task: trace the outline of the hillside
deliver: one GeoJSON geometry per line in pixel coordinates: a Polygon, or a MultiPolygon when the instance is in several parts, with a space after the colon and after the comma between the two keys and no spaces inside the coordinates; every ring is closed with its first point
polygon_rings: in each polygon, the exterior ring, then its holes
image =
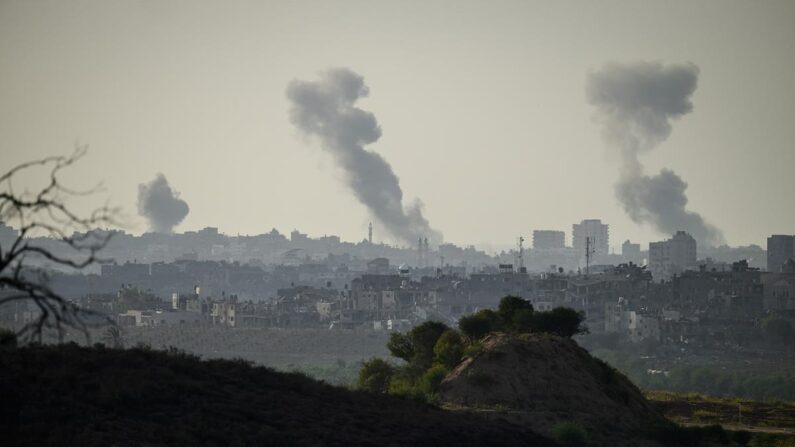
{"type": "Polygon", "coordinates": [[[240,361],[213,360],[206,361],[178,352],[169,353],[144,349],[114,350],[99,348],[82,348],[72,344],[53,347],[32,347],[0,350],[0,431],[5,445],[113,445],[117,446],[160,445],[370,445],[508,445],[547,446],[555,444],[527,429],[505,421],[486,421],[473,415],[447,412],[425,404],[395,397],[356,392],[324,384],[301,375],[280,373],[240,361]]]}
{"type": "Polygon", "coordinates": [[[663,417],[628,379],[602,362],[592,357],[571,339],[545,334],[508,335],[497,333],[487,336],[482,342],[482,351],[459,364],[441,383],[439,397],[449,405],[508,415],[537,432],[551,436],[559,424],[573,422],[585,430],[590,441],[598,445],[624,445],[643,437],[649,427],[665,423],[663,417]]]}

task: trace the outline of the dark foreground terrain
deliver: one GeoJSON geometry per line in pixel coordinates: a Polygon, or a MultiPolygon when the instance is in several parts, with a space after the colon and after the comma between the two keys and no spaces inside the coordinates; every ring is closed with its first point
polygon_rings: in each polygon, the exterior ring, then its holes
{"type": "Polygon", "coordinates": [[[179,352],[167,352],[144,349],[116,350],[99,347],[85,348],[71,344],[58,346],[37,346],[0,350],[0,435],[3,445],[108,445],[119,446],[162,445],[372,445],[516,445],[547,446],[556,444],[525,428],[502,420],[484,420],[475,415],[447,412],[426,404],[395,397],[357,392],[324,384],[298,374],[281,373],[241,361],[205,360],[179,352]]]}

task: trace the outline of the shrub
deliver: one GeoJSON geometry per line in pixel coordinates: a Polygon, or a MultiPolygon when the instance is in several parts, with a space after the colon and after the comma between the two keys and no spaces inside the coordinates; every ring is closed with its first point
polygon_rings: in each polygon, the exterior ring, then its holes
{"type": "Polygon", "coordinates": [[[464,351],[463,355],[469,357],[475,357],[485,350],[481,342],[475,342],[466,347],[464,351]]]}
{"type": "Polygon", "coordinates": [[[394,374],[394,369],[390,364],[379,358],[373,358],[363,363],[362,367],[359,373],[358,382],[358,388],[375,393],[385,393],[390,391],[390,383],[391,379],[394,374]]]}
{"type": "Polygon", "coordinates": [[[441,383],[447,374],[447,369],[441,365],[435,365],[426,371],[422,377],[420,383],[420,389],[428,398],[437,392],[441,383]]]}
{"type": "Polygon", "coordinates": [[[438,339],[434,347],[435,360],[446,368],[451,369],[459,363],[464,353],[464,344],[458,332],[452,329],[448,329],[438,339]]]}
{"type": "Polygon", "coordinates": [[[579,426],[571,422],[563,422],[556,426],[553,431],[555,440],[562,445],[568,447],[576,447],[585,446],[587,442],[586,432],[579,426]]]}

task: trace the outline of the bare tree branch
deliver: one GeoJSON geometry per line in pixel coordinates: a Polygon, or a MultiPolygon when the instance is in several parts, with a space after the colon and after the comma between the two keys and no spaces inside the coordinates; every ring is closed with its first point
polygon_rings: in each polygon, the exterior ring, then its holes
{"type": "Polygon", "coordinates": [[[18,237],[6,247],[0,246],[0,303],[21,302],[32,303],[38,312],[37,317],[23,326],[18,334],[24,338],[41,341],[44,330],[54,330],[62,341],[68,327],[82,331],[88,339],[89,324],[86,319],[101,316],[104,323],[114,325],[113,320],[97,312],[80,308],[49,287],[47,274],[34,266],[33,261],[48,261],[58,266],[79,270],[101,261],[97,254],[109,243],[112,233],[100,229],[116,225],[115,218],[119,211],[106,205],[96,209],[87,216],[83,216],[69,208],[66,202],[69,197],[90,195],[98,191],[99,185],[84,192],[63,187],[59,176],[64,169],[71,166],[86,154],[86,146],[78,146],[72,155],[49,157],[21,164],[0,175],[0,223],[10,224],[18,230],[18,237]],[[16,193],[12,184],[15,178],[36,168],[49,169],[47,183],[35,193],[16,193]],[[65,249],[65,253],[55,253],[49,245],[41,241],[59,241],[65,249]]]}

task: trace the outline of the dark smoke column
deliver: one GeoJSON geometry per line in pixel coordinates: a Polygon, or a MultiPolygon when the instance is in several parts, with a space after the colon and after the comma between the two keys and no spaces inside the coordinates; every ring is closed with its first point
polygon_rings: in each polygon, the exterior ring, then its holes
{"type": "Polygon", "coordinates": [[[368,96],[369,91],[361,76],[348,69],[340,68],[322,72],[320,80],[313,82],[294,80],[287,87],[287,97],[291,102],[290,121],[305,134],[317,137],[322,147],[332,155],[336,164],[344,171],[347,183],[358,199],[385,228],[390,234],[404,242],[412,244],[422,237],[427,237],[435,243],[441,242],[443,236],[437,231],[432,229],[422,213],[422,205],[420,200],[405,208],[403,204],[403,195],[398,178],[384,158],[374,152],[366,150],[364,146],[375,142],[381,137],[381,130],[373,114],[355,107],[356,100],[368,96]]]}
{"type": "Polygon", "coordinates": [[[707,222],[697,213],[687,210],[686,183],[672,170],[664,169],[654,176],[646,175],[639,158],[641,154],[651,150],[667,139],[671,132],[671,121],[691,112],[693,108],[691,97],[697,86],[699,70],[693,63],[664,65],[657,62],[640,62],[632,64],[608,64],[599,71],[588,75],[586,90],[589,103],[596,108],[599,121],[603,124],[603,135],[607,143],[617,151],[621,161],[620,178],[616,186],[616,195],[631,219],[637,223],[648,223],[667,236],[683,229],[688,232],[697,240],[699,245],[716,246],[725,242],[721,231],[707,222]]]}
{"type": "Polygon", "coordinates": [[[141,216],[147,219],[150,231],[160,233],[170,234],[175,226],[179,224],[189,212],[189,208],[186,202],[180,199],[178,193],[172,189],[164,175],[159,173],[149,184],[140,184],[138,188],[138,211],[141,216]]]}

